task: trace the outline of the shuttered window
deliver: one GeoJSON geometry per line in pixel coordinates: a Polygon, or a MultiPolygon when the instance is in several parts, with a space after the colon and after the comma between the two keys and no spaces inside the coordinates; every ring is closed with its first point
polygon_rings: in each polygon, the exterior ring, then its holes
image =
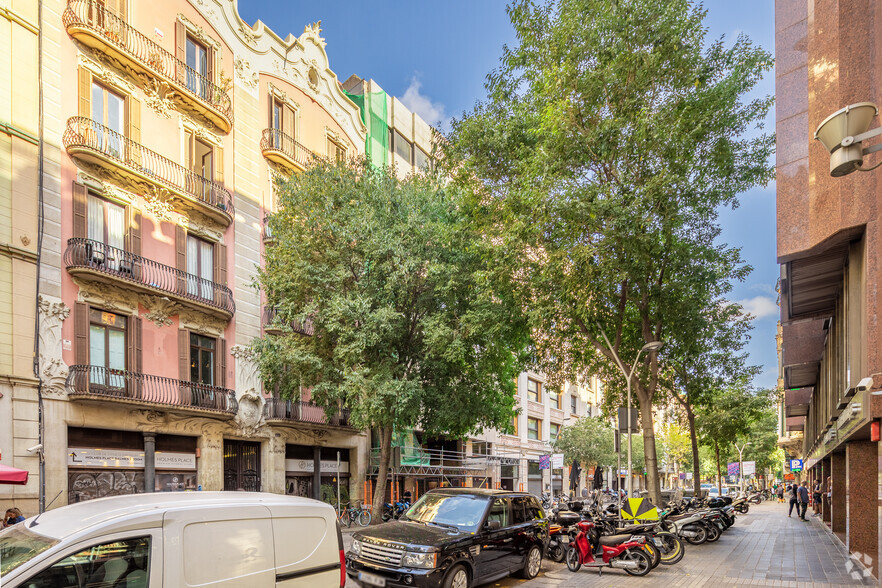
{"type": "Polygon", "coordinates": [[[125,224],[126,216],[125,207],[119,205],[89,194],[88,201],[88,239],[120,249],[125,249],[125,224]]]}
{"type": "Polygon", "coordinates": [[[215,365],[216,339],[195,333],[190,333],[190,381],[210,385],[215,385],[215,365]]]}
{"type": "Polygon", "coordinates": [[[191,275],[188,278],[188,293],[206,299],[212,299],[213,295],[212,283],[214,279],[213,245],[192,235],[187,235],[187,273],[191,275]]]}

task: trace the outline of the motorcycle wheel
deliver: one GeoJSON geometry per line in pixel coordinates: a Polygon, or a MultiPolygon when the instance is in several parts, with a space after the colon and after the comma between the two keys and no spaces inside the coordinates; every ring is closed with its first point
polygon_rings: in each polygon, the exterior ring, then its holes
{"type": "Polygon", "coordinates": [[[739,508],[739,511],[743,514],[747,514],[749,511],[749,505],[745,504],[739,508]]]}
{"type": "Polygon", "coordinates": [[[707,542],[714,542],[718,540],[721,536],[721,532],[719,528],[716,524],[712,523],[707,525],[707,542]]]}
{"type": "Polygon", "coordinates": [[[668,533],[659,533],[654,537],[661,539],[662,545],[659,550],[661,551],[661,564],[668,565],[672,565],[678,563],[683,557],[685,553],[685,549],[680,539],[676,535],[668,533]]]}
{"type": "Polygon", "coordinates": [[[566,553],[566,564],[568,569],[572,572],[576,572],[581,568],[581,563],[578,550],[576,549],[575,545],[571,545],[568,549],[566,553]]]}
{"type": "Polygon", "coordinates": [[[651,567],[654,569],[659,565],[661,560],[661,556],[660,549],[650,542],[646,542],[643,546],[643,551],[649,555],[651,559],[651,567]]]}
{"type": "Polygon", "coordinates": [[[695,537],[684,537],[687,542],[693,545],[698,545],[702,544],[706,542],[708,537],[706,528],[701,525],[696,525],[694,528],[697,534],[695,537]]]}
{"type": "Polygon", "coordinates": [[[547,557],[552,560],[559,563],[565,561],[566,553],[563,547],[559,542],[554,545],[549,545],[548,550],[547,557]]]}
{"type": "Polygon", "coordinates": [[[620,557],[624,560],[629,561],[637,561],[638,565],[637,569],[624,568],[629,575],[636,576],[646,576],[652,569],[652,564],[649,556],[645,551],[637,549],[629,549],[620,557]]]}

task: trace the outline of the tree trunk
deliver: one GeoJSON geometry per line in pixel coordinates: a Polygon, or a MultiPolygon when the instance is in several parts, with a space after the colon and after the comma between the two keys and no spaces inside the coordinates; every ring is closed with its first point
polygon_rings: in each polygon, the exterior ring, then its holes
{"type": "Polygon", "coordinates": [[[686,408],[693,458],[693,480],[694,496],[699,498],[701,485],[700,470],[700,462],[698,446],[697,433],[695,423],[695,415],[690,404],[685,402],[684,407],[686,408]]]}
{"type": "Polygon", "coordinates": [[[720,496],[722,496],[722,479],[721,472],[720,455],[718,443],[715,439],[715,452],[717,469],[717,473],[718,491],[720,496]]]}
{"type": "Polygon", "coordinates": [[[655,443],[652,404],[650,401],[646,401],[638,394],[643,431],[645,468],[647,473],[647,487],[649,494],[650,501],[656,505],[662,505],[661,490],[658,469],[658,463],[655,443]]]}
{"type": "Polygon", "coordinates": [[[381,428],[380,455],[380,459],[378,471],[377,482],[374,492],[372,514],[372,524],[378,524],[383,522],[382,517],[385,500],[385,492],[392,452],[392,439],[393,427],[391,425],[381,428]]]}

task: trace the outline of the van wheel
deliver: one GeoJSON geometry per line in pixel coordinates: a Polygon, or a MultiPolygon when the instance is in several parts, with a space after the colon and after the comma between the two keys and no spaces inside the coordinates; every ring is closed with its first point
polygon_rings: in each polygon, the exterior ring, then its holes
{"type": "Polygon", "coordinates": [[[530,548],[527,554],[523,568],[519,572],[520,577],[527,579],[531,579],[537,576],[540,570],[542,555],[540,547],[535,545],[530,548]]]}
{"type": "Polygon", "coordinates": [[[460,565],[455,565],[449,572],[443,584],[444,588],[469,588],[470,585],[468,572],[464,566],[460,565]]]}

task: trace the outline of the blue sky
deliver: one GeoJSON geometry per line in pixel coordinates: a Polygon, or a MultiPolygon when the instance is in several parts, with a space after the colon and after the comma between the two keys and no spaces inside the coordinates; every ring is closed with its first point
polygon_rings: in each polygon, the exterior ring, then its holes
{"type": "MultiPolygon", "coordinates": [[[[263,21],[283,38],[290,32],[299,36],[306,24],[321,20],[331,66],[341,81],[353,74],[376,80],[387,92],[398,97],[430,123],[442,123],[471,109],[478,100],[485,98],[484,76],[497,65],[502,45],[515,40],[502,0],[449,0],[433,3],[422,0],[374,0],[370,2],[320,2],[300,0],[239,0],[239,13],[246,22],[263,21]]],[[[749,350],[753,364],[764,366],[756,384],[765,387],[774,387],[777,375],[775,330],[778,313],[774,289],[779,272],[776,261],[775,184],[740,195],[740,208],[722,213],[723,242],[740,247],[754,271],[744,283],[737,284],[731,298],[742,302],[756,317],[749,350]]],[[[704,3],[709,12],[706,23],[713,38],[724,36],[730,41],[742,32],[768,51],[774,50],[774,3],[769,0],[709,0],[704,3]]],[[[774,75],[771,71],[756,90],[757,95],[774,94],[774,75]]],[[[774,113],[770,114],[767,127],[774,129],[774,113]]]]}

